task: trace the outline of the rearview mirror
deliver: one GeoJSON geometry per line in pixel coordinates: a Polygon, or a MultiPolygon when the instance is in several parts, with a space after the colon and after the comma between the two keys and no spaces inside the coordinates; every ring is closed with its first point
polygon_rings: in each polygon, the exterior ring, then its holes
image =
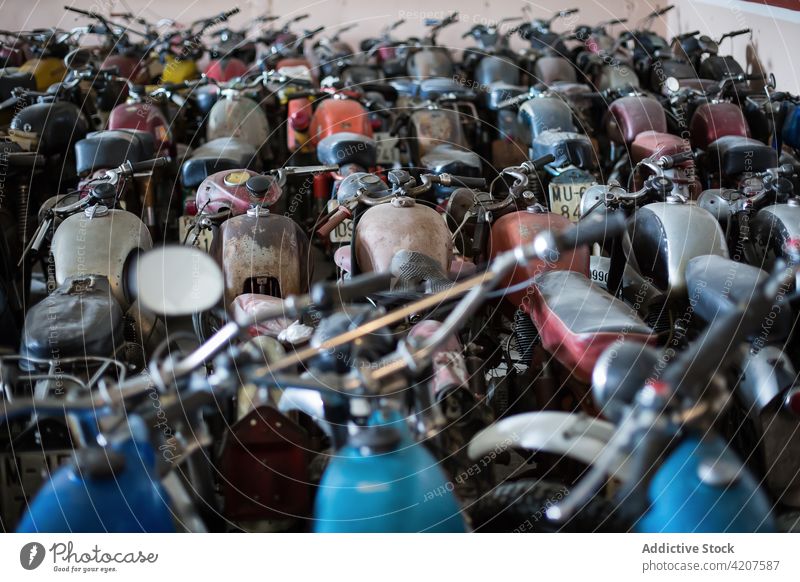
{"type": "Polygon", "coordinates": [[[142,255],[134,265],[132,281],[136,296],[143,306],[157,314],[169,316],[182,316],[204,311],[214,307],[223,295],[223,276],[216,262],[207,254],[193,247],[178,245],[171,245],[157,248],[142,255]]]}
{"type": "Polygon", "coordinates": [[[669,93],[675,93],[679,91],[680,87],[680,83],[678,79],[674,77],[669,77],[665,80],[664,84],[666,88],[669,93]]]}

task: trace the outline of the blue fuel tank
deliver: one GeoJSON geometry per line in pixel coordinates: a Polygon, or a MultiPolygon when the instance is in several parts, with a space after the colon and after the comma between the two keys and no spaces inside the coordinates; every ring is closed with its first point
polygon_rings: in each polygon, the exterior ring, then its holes
{"type": "Polygon", "coordinates": [[[321,481],[316,499],[314,530],[318,532],[336,533],[421,532],[453,533],[467,531],[458,503],[453,494],[453,483],[448,481],[438,462],[423,445],[413,440],[404,420],[395,419],[359,429],[336,454],[328,466],[321,481]]]}
{"type": "Polygon", "coordinates": [[[689,436],[669,455],[652,480],[649,490],[651,508],[637,524],[636,530],[643,533],[706,533],[729,532],[770,532],[775,530],[770,503],[764,492],[759,489],[757,482],[723,440],[716,438],[701,439],[696,436],[689,436]]]}

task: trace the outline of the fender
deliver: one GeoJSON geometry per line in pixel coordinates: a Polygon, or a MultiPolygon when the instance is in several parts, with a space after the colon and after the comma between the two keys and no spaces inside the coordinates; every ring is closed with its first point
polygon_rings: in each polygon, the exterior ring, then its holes
{"type": "MultiPolygon", "coordinates": [[[[616,431],[615,425],[607,421],[590,417],[586,415],[554,411],[543,411],[515,415],[499,421],[478,433],[469,444],[468,453],[471,460],[478,460],[490,453],[513,448],[521,448],[567,456],[589,465],[593,464],[616,431]]],[[[613,466],[611,474],[625,481],[630,475],[624,456],[620,455],[613,466]]]]}

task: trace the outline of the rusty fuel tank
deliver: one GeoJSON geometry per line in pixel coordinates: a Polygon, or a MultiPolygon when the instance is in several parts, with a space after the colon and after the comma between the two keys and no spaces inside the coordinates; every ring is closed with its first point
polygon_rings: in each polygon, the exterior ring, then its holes
{"type": "Polygon", "coordinates": [[[307,236],[294,221],[283,215],[272,213],[264,207],[253,207],[244,214],[233,217],[223,222],[212,244],[211,252],[223,271],[225,288],[225,302],[228,307],[236,297],[244,293],[257,293],[280,298],[307,292],[313,269],[309,256],[309,241],[307,236]]]}

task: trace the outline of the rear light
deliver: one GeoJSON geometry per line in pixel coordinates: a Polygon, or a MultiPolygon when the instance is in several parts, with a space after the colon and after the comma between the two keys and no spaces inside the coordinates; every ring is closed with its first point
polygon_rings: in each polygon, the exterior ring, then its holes
{"type": "Polygon", "coordinates": [[[800,387],[792,387],[787,394],[784,403],[786,408],[791,412],[800,418],[800,387]]]}
{"type": "Polygon", "coordinates": [[[302,132],[307,130],[310,124],[311,118],[308,109],[305,107],[291,114],[289,122],[293,130],[302,132]]]}
{"type": "Polygon", "coordinates": [[[381,119],[377,117],[373,117],[370,121],[371,127],[373,131],[379,131],[382,127],[382,121],[381,119]]]}

